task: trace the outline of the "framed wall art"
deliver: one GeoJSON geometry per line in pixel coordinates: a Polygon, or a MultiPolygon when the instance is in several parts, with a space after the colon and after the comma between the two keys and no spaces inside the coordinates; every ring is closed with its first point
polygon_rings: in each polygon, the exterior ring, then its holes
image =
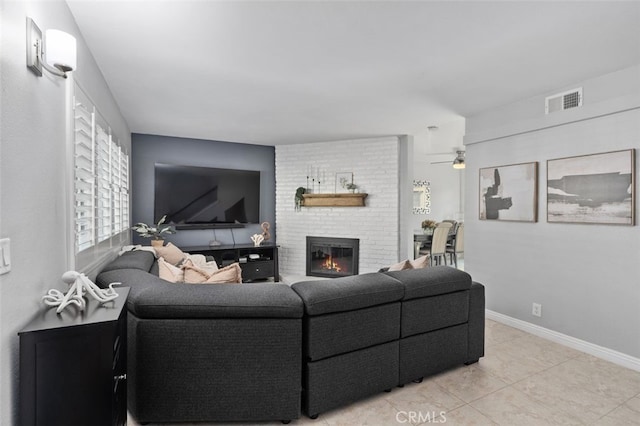
{"type": "Polygon", "coordinates": [[[353,172],[337,172],[335,180],[335,193],[346,193],[351,192],[349,189],[349,185],[352,185],[354,183],[353,178],[353,172]]]}
{"type": "Polygon", "coordinates": [[[601,224],[635,225],[635,149],[547,160],[547,222],[572,223],[601,224]]]}
{"type": "Polygon", "coordinates": [[[537,222],[537,162],[481,168],[479,172],[479,216],[480,220],[520,221],[525,222],[537,222]]]}

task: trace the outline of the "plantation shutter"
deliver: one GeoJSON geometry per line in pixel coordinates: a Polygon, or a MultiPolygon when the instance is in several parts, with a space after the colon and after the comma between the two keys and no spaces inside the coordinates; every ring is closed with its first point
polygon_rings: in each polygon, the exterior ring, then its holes
{"type": "Polygon", "coordinates": [[[96,120],[96,171],[97,187],[96,191],[97,197],[97,206],[96,210],[97,220],[97,233],[98,243],[107,239],[111,236],[112,224],[112,202],[111,179],[111,141],[107,129],[96,120]]]}
{"type": "Polygon", "coordinates": [[[120,189],[119,187],[121,202],[121,215],[122,230],[126,230],[130,227],[129,218],[130,213],[129,208],[129,160],[128,156],[119,146],[120,158],[120,189]]]}
{"type": "Polygon", "coordinates": [[[111,180],[112,202],[112,212],[113,216],[112,225],[113,227],[112,232],[115,234],[122,232],[122,203],[120,186],[121,188],[121,151],[119,146],[115,142],[115,140],[112,135],[111,144],[111,180]]]}
{"type": "Polygon", "coordinates": [[[76,253],[94,245],[95,224],[94,213],[94,140],[93,136],[94,118],[93,107],[89,105],[88,100],[83,98],[78,92],[74,98],[74,199],[76,246],[76,253]]]}
{"type": "Polygon", "coordinates": [[[112,134],[109,126],[80,87],[76,83],[73,100],[74,148],[74,175],[73,188],[75,247],[76,254],[88,249],[128,229],[130,209],[129,196],[129,158],[112,134]]]}

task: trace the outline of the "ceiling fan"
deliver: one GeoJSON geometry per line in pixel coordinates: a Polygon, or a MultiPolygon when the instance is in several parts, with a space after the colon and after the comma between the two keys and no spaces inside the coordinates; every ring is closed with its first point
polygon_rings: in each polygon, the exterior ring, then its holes
{"type": "Polygon", "coordinates": [[[431,164],[439,164],[450,163],[454,169],[464,169],[465,167],[465,151],[461,150],[456,150],[456,156],[453,161],[447,161],[431,162],[431,164]]]}

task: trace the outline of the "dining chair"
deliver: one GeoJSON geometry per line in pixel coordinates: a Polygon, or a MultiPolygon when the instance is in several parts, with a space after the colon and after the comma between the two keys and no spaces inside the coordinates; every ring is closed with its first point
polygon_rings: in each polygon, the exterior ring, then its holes
{"type": "Polygon", "coordinates": [[[450,255],[451,261],[455,266],[457,268],[458,255],[464,253],[464,223],[460,223],[457,228],[454,241],[452,246],[447,246],[446,252],[450,255]]]}
{"type": "Polygon", "coordinates": [[[446,219],[446,220],[441,221],[444,222],[450,223],[452,224],[452,228],[450,228],[449,232],[449,236],[455,235],[458,226],[458,222],[455,220],[446,219]]]}
{"type": "Polygon", "coordinates": [[[446,246],[449,232],[453,225],[449,222],[439,222],[434,230],[431,247],[429,251],[430,257],[430,261],[431,265],[435,264],[439,265],[443,261],[446,266],[446,246]]]}

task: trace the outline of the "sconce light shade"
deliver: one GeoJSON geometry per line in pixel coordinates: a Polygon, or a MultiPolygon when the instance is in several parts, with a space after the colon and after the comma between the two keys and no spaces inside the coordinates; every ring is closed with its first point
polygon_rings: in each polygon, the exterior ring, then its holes
{"type": "Polygon", "coordinates": [[[59,30],[50,29],[46,31],[46,48],[45,55],[47,63],[52,66],[63,72],[73,71],[76,67],[76,39],[69,34],[59,30]]]}
{"type": "Polygon", "coordinates": [[[60,77],[67,78],[66,73],[76,68],[76,41],[74,37],[69,34],[59,30],[46,30],[46,52],[45,52],[42,34],[40,29],[31,18],[27,17],[27,67],[38,77],[42,76],[42,69],[60,77]]]}
{"type": "Polygon", "coordinates": [[[457,155],[455,159],[454,160],[452,165],[454,169],[463,169],[465,168],[465,164],[464,151],[457,151],[457,155]]]}

